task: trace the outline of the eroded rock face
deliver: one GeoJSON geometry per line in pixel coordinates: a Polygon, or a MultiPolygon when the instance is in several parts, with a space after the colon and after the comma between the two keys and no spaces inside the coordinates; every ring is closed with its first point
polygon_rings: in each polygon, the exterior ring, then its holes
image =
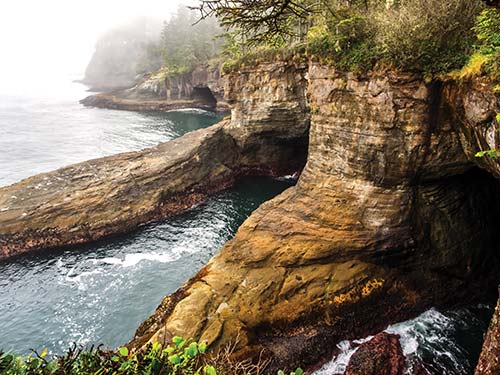
{"type": "Polygon", "coordinates": [[[82,105],[103,108],[137,111],[162,111],[183,108],[199,108],[207,110],[229,110],[228,104],[223,101],[224,93],[224,79],[221,75],[219,66],[211,67],[207,65],[201,65],[191,72],[175,75],[167,75],[161,70],[143,76],[132,88],[121,89],[89,96],[80,101],[82,105]],[[200,90],[209,92],[209,97],[199,95],[200,90]]]}
{"type": "MultiPolygon", "coordinates": [[[[263,349],[272,360],[269,371],[311,364],[328,355],[334,344],[342,339],[361,337],[382,330],[388,323],[409,318],[431,306],[444,306],[475,297],[497,276],[488,272],[494,267],[499,237],[495,229],[498,224],[499,185],[491,176],[474,168],[462,151],[461,144],[441,101],[441,86],[427,84],[408,74],[359,77],[312,64],[308,73],[308,95],[312,114],[308,161],[297,185],[259,207],[239,229],[235,237],[191,280],[171,296],[166,297],[155,314],[139,328],[131,346],[136,348],[152,341],[169,341],[174,334],[206,341],[215,348],[240,336],[239,357],[258,355],[263,349]]],[[[233,109],[233,120],[240,124],[264,117],[258,107],[250,105],[256,112],[233,109]]],[[[252,98],[243,95],[243,102],[252,103],[252,98]]],[[[260,92],[269,92],[263,85],[260,92]]]]}
{"type": "Polygon", "coordinates": [[[399,341],[399,336],[382,332],[369,341],[360,346],[350,359],[344,375],[404,375],[406,370],[406,360],[399,341]]]}
{"type": "Polygon", "coordinates": [[[306,97],[307,83],[306,79],[307,65],[303,65],[285,62],[263,63],[255,67],[232,73],[225,77],[225,98],[232,107],[229,131],[236,141],[242,155],[244,164],[251,168],[256,163],[261,164],[265,161],[280,165],[287,165],[290,161],[296,159],[295,155],[307,148],[310,117],[308,102],[306,97]]]}
{"type": "Polygon", "coordinates": [[[237,155],[233,140],[223,132],[223,123],[206,129],[198,130],[180,138],[143,151],[121,154],[77,164],[51,172],[31,177],[11,186],[0,188],[0,259],[26,251],[35,249],[88,242],[111,234],[126,232],[141,224],[164,217],[189,207],[211,192],[224,188],[235,178],[237,155]]]}

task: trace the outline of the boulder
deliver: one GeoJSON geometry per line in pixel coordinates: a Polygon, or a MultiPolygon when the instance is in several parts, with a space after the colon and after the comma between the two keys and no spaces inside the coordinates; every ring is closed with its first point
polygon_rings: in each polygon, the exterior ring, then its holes
{"type": "Polygon", "coordinates": [[[405,375],[406,365],[406,361],[400,344],[398,335],[383,332],[378,334],[367,342],[360,345],[349,361],[344,375],[405,375]]]}

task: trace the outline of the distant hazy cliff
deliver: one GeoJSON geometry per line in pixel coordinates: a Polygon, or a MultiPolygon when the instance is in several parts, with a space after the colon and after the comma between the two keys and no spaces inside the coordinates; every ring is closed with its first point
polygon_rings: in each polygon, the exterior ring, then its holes
{"type": "MultiPolygon", "coordinates": [[[[134,21],[126,25],[121,26],[111,30],[102,36],[96,44],[95,51],[87,67],[83,81],[86,84],[97,89],[104,89],[108,90],[133,86],[138,72],[138,65],[144,58],[148,43],[156,42],[159,38],[161,27],[161,21],[144,18],[139,18],[134,21]]],[[[161,61],[149,61],[152,69],[159,68],[161,61]]]]}

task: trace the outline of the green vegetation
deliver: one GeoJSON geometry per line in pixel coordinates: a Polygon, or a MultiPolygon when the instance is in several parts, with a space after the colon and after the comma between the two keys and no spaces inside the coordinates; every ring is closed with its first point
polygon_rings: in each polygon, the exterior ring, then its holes
{"type": "Polygon", "coordinates": [[[173,346],[163,347],[159,344],[154,344],[142,354],[130,353],[126,347],[119,348],[116,352],[94,348],[86,351],[74,348],[68,351],[65,355],[56,357],[52,359],[47,359],[47,351],[24,358],[18,357],[5,353],[0,353],[0,375],[44,375],[55,374],[59,375],[108,374],[152,375],[157,374],[202,375],[217,375],[215,367],[205,362],[206,345],[183,339],[179,337],[173,337],[173,346]]]}
{"type": "Polygon", "coordinates": [[[495,9],[486,9],[480,14],[474,27],[477,38],[476,55],[480,55],[485,59],[483,64],[485,71],[490,77],[496,81],[500,81],[500,17],[499,12],[495,9]]]}
{"type": "Polygon", "coordinates": [[[463,78],[479,69],[493,76],[499,75],[500,54],[498,50],[500,17],[496,8],[487,8],[483,0],[316,0],[257,0],[250,3],[236,0],[202,0],[197,8],[203,19],[216,16],[228,32],[226,47],[223,51],[228,60],[224,66],[227,71],[255,62],[263,61],[263,57],[276,57],[283,56],[296,58],[297,53],[302,53],[304,57],[318,60],[346,71],[366,72],[370,70],[388,68],[422,73],[426,77],[432,78],[443,74],[466,69],[458,75],[463,78]]]}
{"type": "MultiPolygon", "coordinates": [[[[158,343],[154,343],[144,350],[137,353],[131,353],[127,347],[122,347],[114,351],[97,348],[84,349],[73,347],[65,355],[48,358],[47,349],[40,353],[34,352],[34,356],[21,357],[0,351],[0,375],[142,375],[243,375],[262,374],[268,362],[262,361],[254,364],[249,361],[236,362],[231,357],[236,345],[229,345],[217,353],[209,355],[206,352],[208,346],[204,343],[199,343],[176,336],[172,339],[173,343],[165,348],[158,343]]],[[[289,375],[303,375],[302,369],[298,368],[289,375]]],[[[284,375],[284,371],[280,371],[278,375],[284,375]]]]}

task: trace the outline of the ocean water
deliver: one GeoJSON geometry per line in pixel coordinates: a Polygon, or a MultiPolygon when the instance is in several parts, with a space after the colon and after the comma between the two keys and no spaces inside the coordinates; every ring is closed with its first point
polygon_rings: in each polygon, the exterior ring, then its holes
{"type": "MultiPolygon", "coordinates": [[[[165,295],[174,291],[197,272],[224,243],[232,237],[239,226],[261,203],[273,197],[291,185],[294,181],[286,179],[253,178],[246,179],[233,188],[216,195],[206,202],[179,216],[140,229],[133,233],[80,247],[66,248],[26,255],[0,263],[0,348],[18,353],[29,353],[30,349],[48,348],[51,353],[61,353],[73,343],[87,345],[100,343],[114,348],[131,339],[135,330],[155,309],[165,295]]],[[[77,103],[86,94],[82,85],[68,83],[66,86],[26,93],[0,94],[0,185],[7,185],[36,173],[48,171],[68,164],[119,152],[136,150],[175,138],[187,132],[211,125],[219,120],[214,114],[197,110],[189,110],[161,113],[142,113],[86,108],[77,103]]]]}
{"type": "Polygon", "coordinates": [[[90,108],[81,105],[77,102],[89,94],[84,85],[64,81],[57,83],[56,87],[39,88],[26,92],[7,93],[0,91],[0,186],[5,186],[32,175],[56,169],[69,164],[122,152],[138,150],[178,137],[188,132],[214,124],[219,120],[217,114],[198,110],[190,110],[167,112],[135,112],[90,108]]]}

